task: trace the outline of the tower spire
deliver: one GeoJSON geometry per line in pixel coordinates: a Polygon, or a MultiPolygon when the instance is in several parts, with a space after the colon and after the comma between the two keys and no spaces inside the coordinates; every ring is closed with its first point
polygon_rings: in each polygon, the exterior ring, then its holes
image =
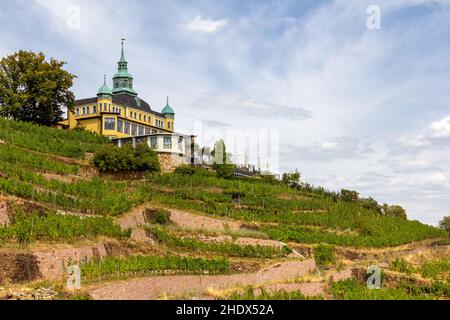
{"type": "Polygon", "coordinates": [[[121,41],[121,47],[122,45],[121,52],[121,58],[120,60],[121,62],[125,62],[126,60],[125,61],[124,48],[124,43],[126,39],[122,38],[121,41]]]}
{"type": "Polygon", "coordinates": [[[128,63],[125,58],[124,49],[124,44],[125,40],[124,37],[121,41],[121,57],[118,63],[118,72],[114,75],[113,80],[113,94],[125,93],[129,94],[133,96],[137,96],[137,92],[133,88],[133,77],[128,71],[128,63]]]}

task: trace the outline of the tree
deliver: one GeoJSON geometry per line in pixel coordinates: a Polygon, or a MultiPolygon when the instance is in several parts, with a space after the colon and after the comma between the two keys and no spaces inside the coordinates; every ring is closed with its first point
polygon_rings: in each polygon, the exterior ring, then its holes
{"type": "Polygon", "coordinates": [[[234,176],[236,169],[236,165],[232,164],[226,152],[226,146],[223,140],[221,139],[214,144],[214,148],[211,153],[213,159],[213,163],[212,167],[216,172],[217,177],[226,179],[230,179],[234,176]]]}
{"type": "Polygon", "coordinates": [[[382,214],[382,208],[378,203],[377,201],[370,197],[368,198],[363,198],[359,200],[362,207],[369,210],[373,211],[379,214],[382,214]]]}
{"type": "Polygon", "coordinates": [[[214,144],[214,147],[211,153],[211,154],[213,157],[213,163],[221,165],[222,164],[227,164],[227,159],[226,146],[224,142],[225,141],[221,139],[214,144]]]}
{"type": "Polygon", "coordinates": [[[443,218],[444,219],[440,221],[439,226],[442,229],[446,231],[449,235],[450,237],[450,216],[447,216],[443,218]]]}
{"type": "Polygon", "coordinates": [[[44,53],[35,53],[21,50],[0,60],[0,115],[11,119],[34,123],[49,126],[54,124],[62,119],[63,111],[63,107],[72,112],[74,106],[75,96],[70,90],[73,84],[75,76],[62,69],[66,63],[52,58],[47,62],[44,53]]]}
{"type": "Polygon", "coordinates": [[[342,189],[340,194],[340,198],[342,201],[351,202],[357,202],[359,199],[359,194],[357,191],[353,191],[344,189],[342,189]]]}
{"type": "Polygon", "coordinates": [[[386,204],[385,203],[382,207],[383,214],[386,216],[392,216],[399,217],[406,220],[407,218],[407,214],[405,209],[398,205],[394,205],[390,206],[386,204]]]}
{"type": "Polygon", "coordinates": [[[295,172],[289,173],[284,173],[282,176],[282,182],[289,186],[294,188],[299,186],[300,184],[301,174],[296,169],[295,172]]]}

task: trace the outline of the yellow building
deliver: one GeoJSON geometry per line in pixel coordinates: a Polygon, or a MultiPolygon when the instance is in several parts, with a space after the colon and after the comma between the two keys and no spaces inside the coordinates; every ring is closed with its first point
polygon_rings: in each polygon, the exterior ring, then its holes
{"type": "Polygon", "coordinates": [[[121,138],[156,134],[173,133],[174,129],[175,113],[169,104],[169,100],[167,97],[167,103],[161,112],[153,111],[149,104],[143,100],[139,98],[137,93],[133,88],[133,77],[128,71],[128,64],[125,58],[123,45],[122,41],[122,47],[121,58],[118,64],[118,72],[114,75],[112,91],[107,85],[105,77],[103,86],[98,90],[97,97],[76,100],[73,112],[69,112],[67,119],[59,123],[60,127],[71,129],[82,127],[89,131],[113,138],[121,138]]]}

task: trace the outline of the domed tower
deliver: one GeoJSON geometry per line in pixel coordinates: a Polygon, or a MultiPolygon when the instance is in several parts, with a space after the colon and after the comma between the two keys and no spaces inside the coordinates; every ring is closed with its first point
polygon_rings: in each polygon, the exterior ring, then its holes
{"type": "Polygon", "coordinates": [[[114,95],[123,93],[131,95],[135,97],[139,94],[133,89],[133,77],[128,71],[128,63],[125,58],[124,51],[124,39],[122,39],[122,44],[121,57],[118,63],[118,72],[114,75],[113,80],[113,88],[112,92],[114,95]]]}
{"type": "Polygon", "coordinates": [[[100,88],[98,91],[97,95],[97,99],[99,107],[99,111],[102,112],[110,111],[111,106],[113,97],[113,93],[106,83],[106,74],[104,77],[104,83],[100,88]]]}
{"type": "Polygon", "coordinates": [[[169,104],[169,97],[167,97],[167,101],[166,105],[163,109],[161,113],[163,114],[165,118],[166,126],[169,130],[173,131],[174,129],[174,122],[175,114],[174,110],[169,104]]]}

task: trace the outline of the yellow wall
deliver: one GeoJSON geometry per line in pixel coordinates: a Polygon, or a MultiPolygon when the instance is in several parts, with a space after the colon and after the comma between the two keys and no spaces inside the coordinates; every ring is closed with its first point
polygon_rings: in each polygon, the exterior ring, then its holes
{"type": "Polygon", "coordinates": [[[101,129],[101,118],[92,118],[88,119],[85,119],[79,120],[80,125],[86,129],[87,131],[95,133],[100,133],[101,129]]]}
{"type": "Polygon", "coordinates": [[[149,127],[153,130],[168,132],[174,132],[174,118],[169,118],[159,117],[151,113],[144,112],[133,108],[129,108],[119,105],[113,104],[111,99],[101,99],[94,103],[75,106],[74,111],[68,114],[68,119],[59,124],[68,124],[70,129],[76,128],[78,123],[90,131],[108,136],[117,137],[127,137],[127,134],[118,132],[115,130],[105,130],[102,117],[115,118],[116,122],[116,130],[117,128],[117,119],[119,118],[126,121],[149,127]],[[104,112],[104,103],[107,103],[107,112],[112,112],[114,107],[121,110],[120,114],[103,114],[100,112],[104,112]],[[83,114],[82,109],[89,107],[90,114],[83,114]],[[156,126],[156,120],[160,120],[163,124],[163,127],[156,126]],[[168,122],[172,123],[170,129],[168,127],[168,122]],[[96,111],[94,114],[93,109],[94,105],[96,107],[96,111]],[[79,109],[79,115],[76,115],[76,110],[79,109]],[[99,118],[92,118],[97,116],[99,118]],[[151,121],[148,120],[150,116],[151,121]],[[136,112],[136,118],[134,115],[136,112]]]}

